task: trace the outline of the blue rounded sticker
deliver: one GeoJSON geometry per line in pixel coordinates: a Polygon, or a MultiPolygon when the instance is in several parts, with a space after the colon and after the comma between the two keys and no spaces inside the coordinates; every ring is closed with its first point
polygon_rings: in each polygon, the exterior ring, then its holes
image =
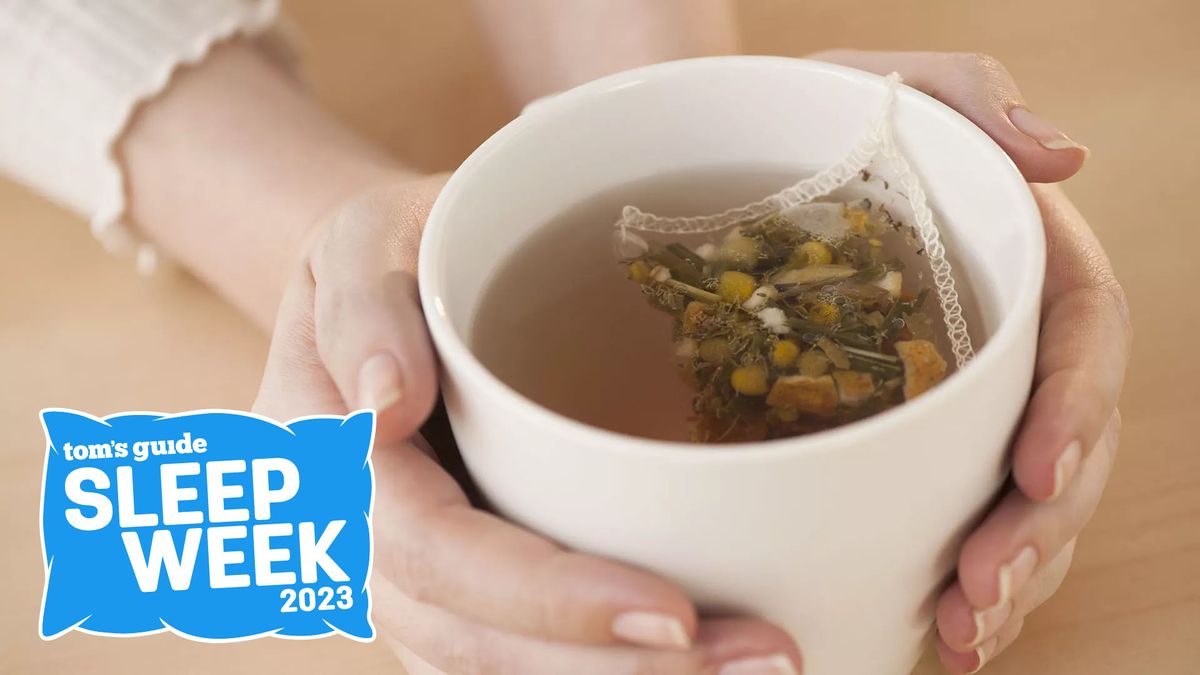
{"type": "Polygon", "coordinates": [[[370,457],[376,419],[373,412],[303,418],[281,424],[257,415],[233,411],[200,411],[181,414],[123,413],[101,419],[72,410],[47,409],[41,415],[47,441],[41,520],[46,581],[38,630],[44,639],[53,639],[72,630],[107,636],[138,636],[168,630],[197,641],[230,641],[261,637],[310,638],[339,634],[361,641],[373,640],[369,585],[372,555],[373,472],[370,457]]]}

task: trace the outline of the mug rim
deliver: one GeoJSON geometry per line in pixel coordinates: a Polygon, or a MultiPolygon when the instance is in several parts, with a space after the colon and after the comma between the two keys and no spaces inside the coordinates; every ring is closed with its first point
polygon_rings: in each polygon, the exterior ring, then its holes
{"type": "Polygon", "coordinates": [[[1016,298],[976,357],[934,388],[919,397],[865,419],[831,429],[795,437],[749,442],[705,444],[648,438],[597,427],[546,408],[521,394],[491,372],[477,357],[447,315],[440,293],[440,271],[433,262],[435,253],[445,249],[445,229],[439,225],[477,166],[486,161],[510,140],[547,117],[566,114],[589,99],[634,86],[683,70],[710,68],[784,68],[823,72],[874,86],[882,92],[886,82],[882,76],[839,65],[791,57],[738,55],[692,58],[654,64],[609,75],[539,101],[488,138],[452,174],[435,201],[425,224],[418,257],[418,289],[429,329],[442,361],[442,377],[452,361],[463,376],[458,386],[482,387],[513,414],[551,428],[564,437],[578,438],[589,451],[628,453],[677,461],[714,462],[762,460],[787,455],[814,454],[829,450],[841,451],[858,441],[919,416],[931,417],[947,398],[969,394],[978,381],[995,369],[1021,338],[1019,317],[1037,312],[1044,281],[1046,253],[1041,215],[1028,185],[1010,157],[984,132],[968,119],[934,98],[909,86],[901,86],[897,94],[923,115],[935,117],[985,141],[985,160],[1005,164],[1004,172],[1016,185],[1019,197],[1013,205],[1014,219],[1038,225],[1038,234],[1023,236],[1022,253],[1028,262],[1014,291],[1016,298]]]}

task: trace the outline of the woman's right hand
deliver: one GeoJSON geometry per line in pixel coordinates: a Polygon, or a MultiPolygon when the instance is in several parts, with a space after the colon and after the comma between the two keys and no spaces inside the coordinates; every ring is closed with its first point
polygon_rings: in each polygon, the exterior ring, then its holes
{"type": "Polygon", "coordinates": [[[358,407],[378,409],[374,462],[377,484],[372,614],[410,674],[584,675],[657,674],[787,675],[799,672],[800,654],[788,634],[775,626],[750,618],[700,618],[687,596],[672,584],[647,572],[604,559],[575,553],[470,505],[465,494],[416,432],[437,396],[434,359],[415,292],[415,260],[421,228],[444,177],[417,180],[397,178],[345,200],[317,230],[294,273],[281,304],[255,412],[282,420],[310,414],[343,414],[358,407]]]}

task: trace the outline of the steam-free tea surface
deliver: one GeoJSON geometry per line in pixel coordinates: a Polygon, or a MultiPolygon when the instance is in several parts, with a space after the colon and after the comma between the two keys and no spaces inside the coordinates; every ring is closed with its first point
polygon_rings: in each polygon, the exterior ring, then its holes
{"type": "MultiPolygon", "coordinates": [[[[680,377],[676,365],[671,316],[653,308],[636,285],[629,282],[613,248],[613,224],[627,203],[664,215],[691,215],[715,212],[769,195],[809,173],[801,168],[763,167],[714,168],[649,178],[589,198],[539,229],[502,262],[481,297],[469,339],[476,355],[498,378],[532,401],[575,420],[609,430],[650,438],[683,441],[691,440],[692,399],[695,394],[680,377]]],[[[695,246],[714,239],[714,235],[671,236],[695,246]]],[[[961,289],[968,311],[972,305],[970,294],[961,289]]],[[[915,269],[910,283],[921,283],[915,269]]]]}

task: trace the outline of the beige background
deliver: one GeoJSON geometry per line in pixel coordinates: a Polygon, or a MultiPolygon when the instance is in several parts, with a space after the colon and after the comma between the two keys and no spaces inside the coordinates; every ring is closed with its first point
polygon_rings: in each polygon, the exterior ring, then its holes
{"type": "MultiPolygon", "coordinates": [[[[997,674],[1180,674],[1197,672],[1200,661],[1200,450],[1193,434],[1200,379],[1197,267],[1200,251],[1197,211],[1200,86],[1200,4],[1190,0],[972,0],[858,0],[745,0],[740,13],[748,51],[796,55],[831,46],[987,51],[1005,61],[1035,109],[1092,148],[1092,160],[1067,186],[1104,241],[1133,303],[1137,340],[1123,403],[1125,425],[1120,462],[1095,519],[1080,541],[1075,568],[1060,593],[1027,621],[1023,637],[986,672],[997,674]]],[[[266,640],[226,646],[192,644],[169,635],[123,641],[74,634],[42,644],[34,632],[42,581],[36,509],[43,448],[36,412],[43,406],[70,406],[97,414],[136,409],[244,408],[250,406],[265,352],[266,338],[195,282],[185,277],[139,279],[128,263],[103,256],[78,219],[13,184],[0,182],[0,536],[0,568],[6,591],[0,603],[0,672],[263,672],[396,672],[383,643],[365,646],[338,639],[303,643],[266,640]]],[[[308,70],[319,96],[355,127],[424,168],[451,168],[510,115],[463,1],[296,2],[287,3],[302,37],[308,70]]],[[[939,672],[930,660],[917,673],[939,672]]]]}

